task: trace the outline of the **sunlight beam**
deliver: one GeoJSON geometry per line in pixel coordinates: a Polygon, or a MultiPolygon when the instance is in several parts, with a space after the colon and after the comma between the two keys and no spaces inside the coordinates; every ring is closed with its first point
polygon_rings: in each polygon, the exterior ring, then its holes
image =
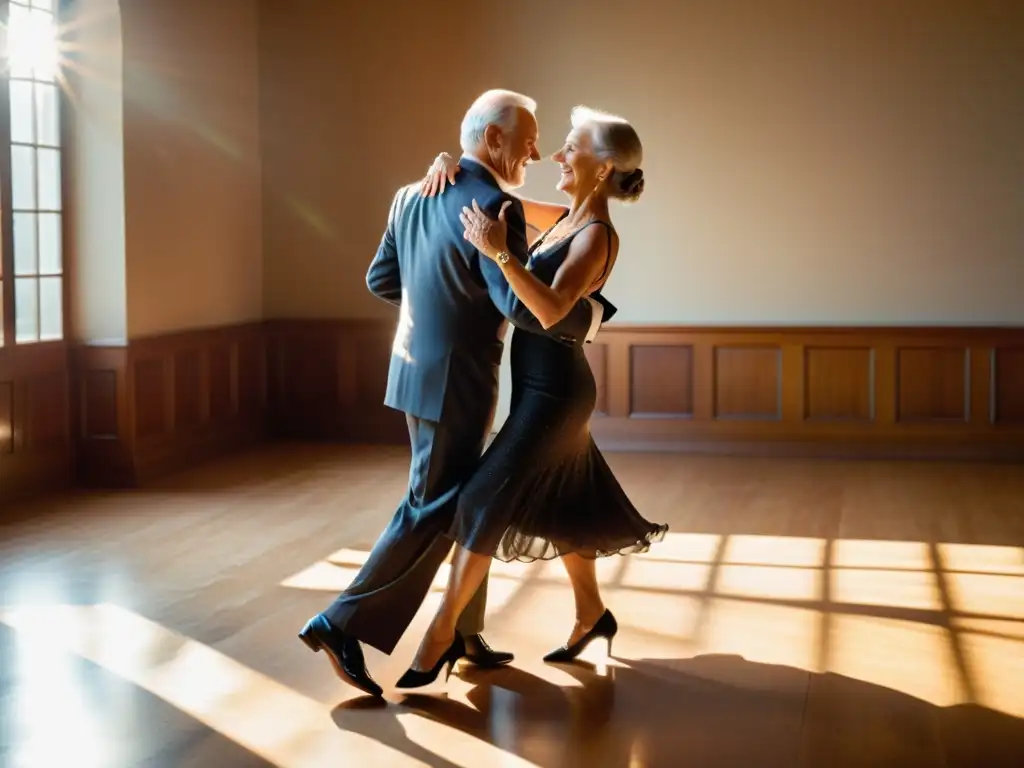
{"type": "MultiPolygon", "coordinates": [[[[822,605],[825,539],[746,535],[675,534],[666,539],[667,545],[630,559],[619,579],[620,558],[599,559],[597,573],[622,630],[615,655],[666,658],[707,654],[737,654],[750,661],[790,666],[812,672],[831,672],[899,691],[942,707],[974,700],[1019,717],[1024,708],[1024,588],[1024,550],[1017,548],[938,543],[943,556],[937,573],[926,542],[834,539],[828,567],[830,586],[827,603],[822,605]],[[715,584],[708,585],[718,548],[723,550],[715,584]],[[967,680],[959,670],[957,642],[962,644],[967,680]],[[943,600],[939,576],[948,589],[949,606],[943,600]]],[[[488,616],[503,626],[528,626],[539,617],[572,615],[572,596],[561,564],[554,560],[535,567],[494,561],[490,588],[499,594],[488,601],[488,616]],[[512,595],[527,586],[529,590],[507,611],[512,595]]],[[[282,584],[302,589],[344,589],[368,553],[346,548],[282,584]]],[[[445,563],[435,579],[430,602],[448,579],[449,566],[445,563]]]]}
{"type": "MultiPolygon", "coordinates": [[[[0,613],[0,621],[15,629],[37,654],[52,655],[69,651],[94,663],[149,692],[280,768],[313,768],[325,765],[426,765],[401,751],[356,732],[340,730],[331,717],[332,706],[301,694],[203,644],[120,607],[102,604],[81,606],[70,605],[9,608],[0,613]],[[52,627],[61,626],[61,632],[53,633],[52,627]]],[[[481,740],[408,711],[395,714],[410,741],[454,766],[469,768],[485,765],[495,768],[537,768],[533,764],[481,740]]]]}

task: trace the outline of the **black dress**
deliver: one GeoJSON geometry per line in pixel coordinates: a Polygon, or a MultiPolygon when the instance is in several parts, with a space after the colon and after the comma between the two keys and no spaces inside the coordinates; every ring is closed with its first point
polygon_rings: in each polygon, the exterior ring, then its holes
{"type": "MultiPolygon", "coordinates": [[[[645,520],[627,497],[590,435],[589,422],[596,403],[596,384],[582,347],[570,347],[542,335],[515,329],[511,343],[512,396],[509,417],[482,458],[480,466],[460,492],[452,534],[456,541],[471,551],[506,561],[548,560],[569,553],[595,557],[646,551],[652,542],[663,538],[668,528],[645,520]]],[[[546,250],[542,238],[530,249],[529,269],[549,286],[568,253],[571,242],[578,232],[546,250]]],[[[605,226],[611,238],[610,225],[599,221],[587,226],[605,226]]]]}

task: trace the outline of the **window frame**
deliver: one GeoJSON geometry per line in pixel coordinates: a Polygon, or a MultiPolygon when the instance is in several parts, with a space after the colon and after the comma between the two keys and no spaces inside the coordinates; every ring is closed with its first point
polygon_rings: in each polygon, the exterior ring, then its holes
{"type": "MultiPolygon", "coordinates": [[[[66,344],[70,327],[69,312],[69,267],[67,189],[68,112],[70,101],[65,90],[66,81],[59,76],[54,81],[57,92],[57,123],[59,142],[60,195],[61,323],[59,339],[36,339],[19,342],[16,334],[15,265],[14,258],[12,148],[11,131],[10,74],[5,61],[0,61],[0,309],[0,326],[2,333],[0,340],[0,352],[7,350],[49,347],[66,344]]],[[[11,4],[26,6],[32,5],[30,0],[0,0],[0,23],[7,27],[11,4]]],[[[67,0],[53,0],[51,10],[56,24],[60,24],[67,0]]],[[[41,333],[41,319],[36,334],[41,333]]],[[[37,231],[37,262],[39,244],[37,231]]]]}

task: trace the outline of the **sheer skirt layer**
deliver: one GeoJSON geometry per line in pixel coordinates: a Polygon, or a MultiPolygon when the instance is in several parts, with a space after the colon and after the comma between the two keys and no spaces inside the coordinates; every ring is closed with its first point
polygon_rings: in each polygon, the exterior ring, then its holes
{"type": "Polygon", "coordinates": [[[631,503],[590,435],[589,422],[596,400],[596,386],[583,351],[564,347],[544,337],[516,330],[512,342],[513,394],[509,417],[483,457],[482,464],[460,493],[452,534],[457,542],[472,551],[506,561],[552,560],[569,552],[591,558],[643,552],[663,538],[669,527],[647,521],[631,503]]]}

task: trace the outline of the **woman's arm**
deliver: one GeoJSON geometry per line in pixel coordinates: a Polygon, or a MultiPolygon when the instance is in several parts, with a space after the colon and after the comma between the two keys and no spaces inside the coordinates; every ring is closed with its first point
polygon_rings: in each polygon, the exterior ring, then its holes
{"type": "Polygon", "coordinates": [[[568,207],[563,205],[526,199],[517,196],[523,205],[527,228],[528,241],[531,245],[544,233],[556,224],[568,211],[568,207]]]}
{"type": "MultiPolygon", "coordinates": [[[[558,221],[568,210],[567,206],[517,197],[523,205],[527,229],[527,242],[531,244],[558,221]]],[[[437,157],[421,183],[421,192],[426,198],[442,193],[448,185],[454,185],[460,168],[458,160],[447,153],[442,152],[437,157]]]]}
{"type": "Polygon", "coordinates": [[[601,227],[588,227],[573,238],[567,257],[555,275],[552,285],[548,286],[537,278],[516,258],[501,258],[502,253],[507,257],[505,215],[508,202],[503,205],[496,222],[487,217],[475,202],[473,209],[463,208],[461,219],[466,230],[465,235],[484,255],[498,263],[513,292],[538,320],[545,329],[551,328],[564,318],[599,276],[608,257],[608,240],[601,227]]]}

